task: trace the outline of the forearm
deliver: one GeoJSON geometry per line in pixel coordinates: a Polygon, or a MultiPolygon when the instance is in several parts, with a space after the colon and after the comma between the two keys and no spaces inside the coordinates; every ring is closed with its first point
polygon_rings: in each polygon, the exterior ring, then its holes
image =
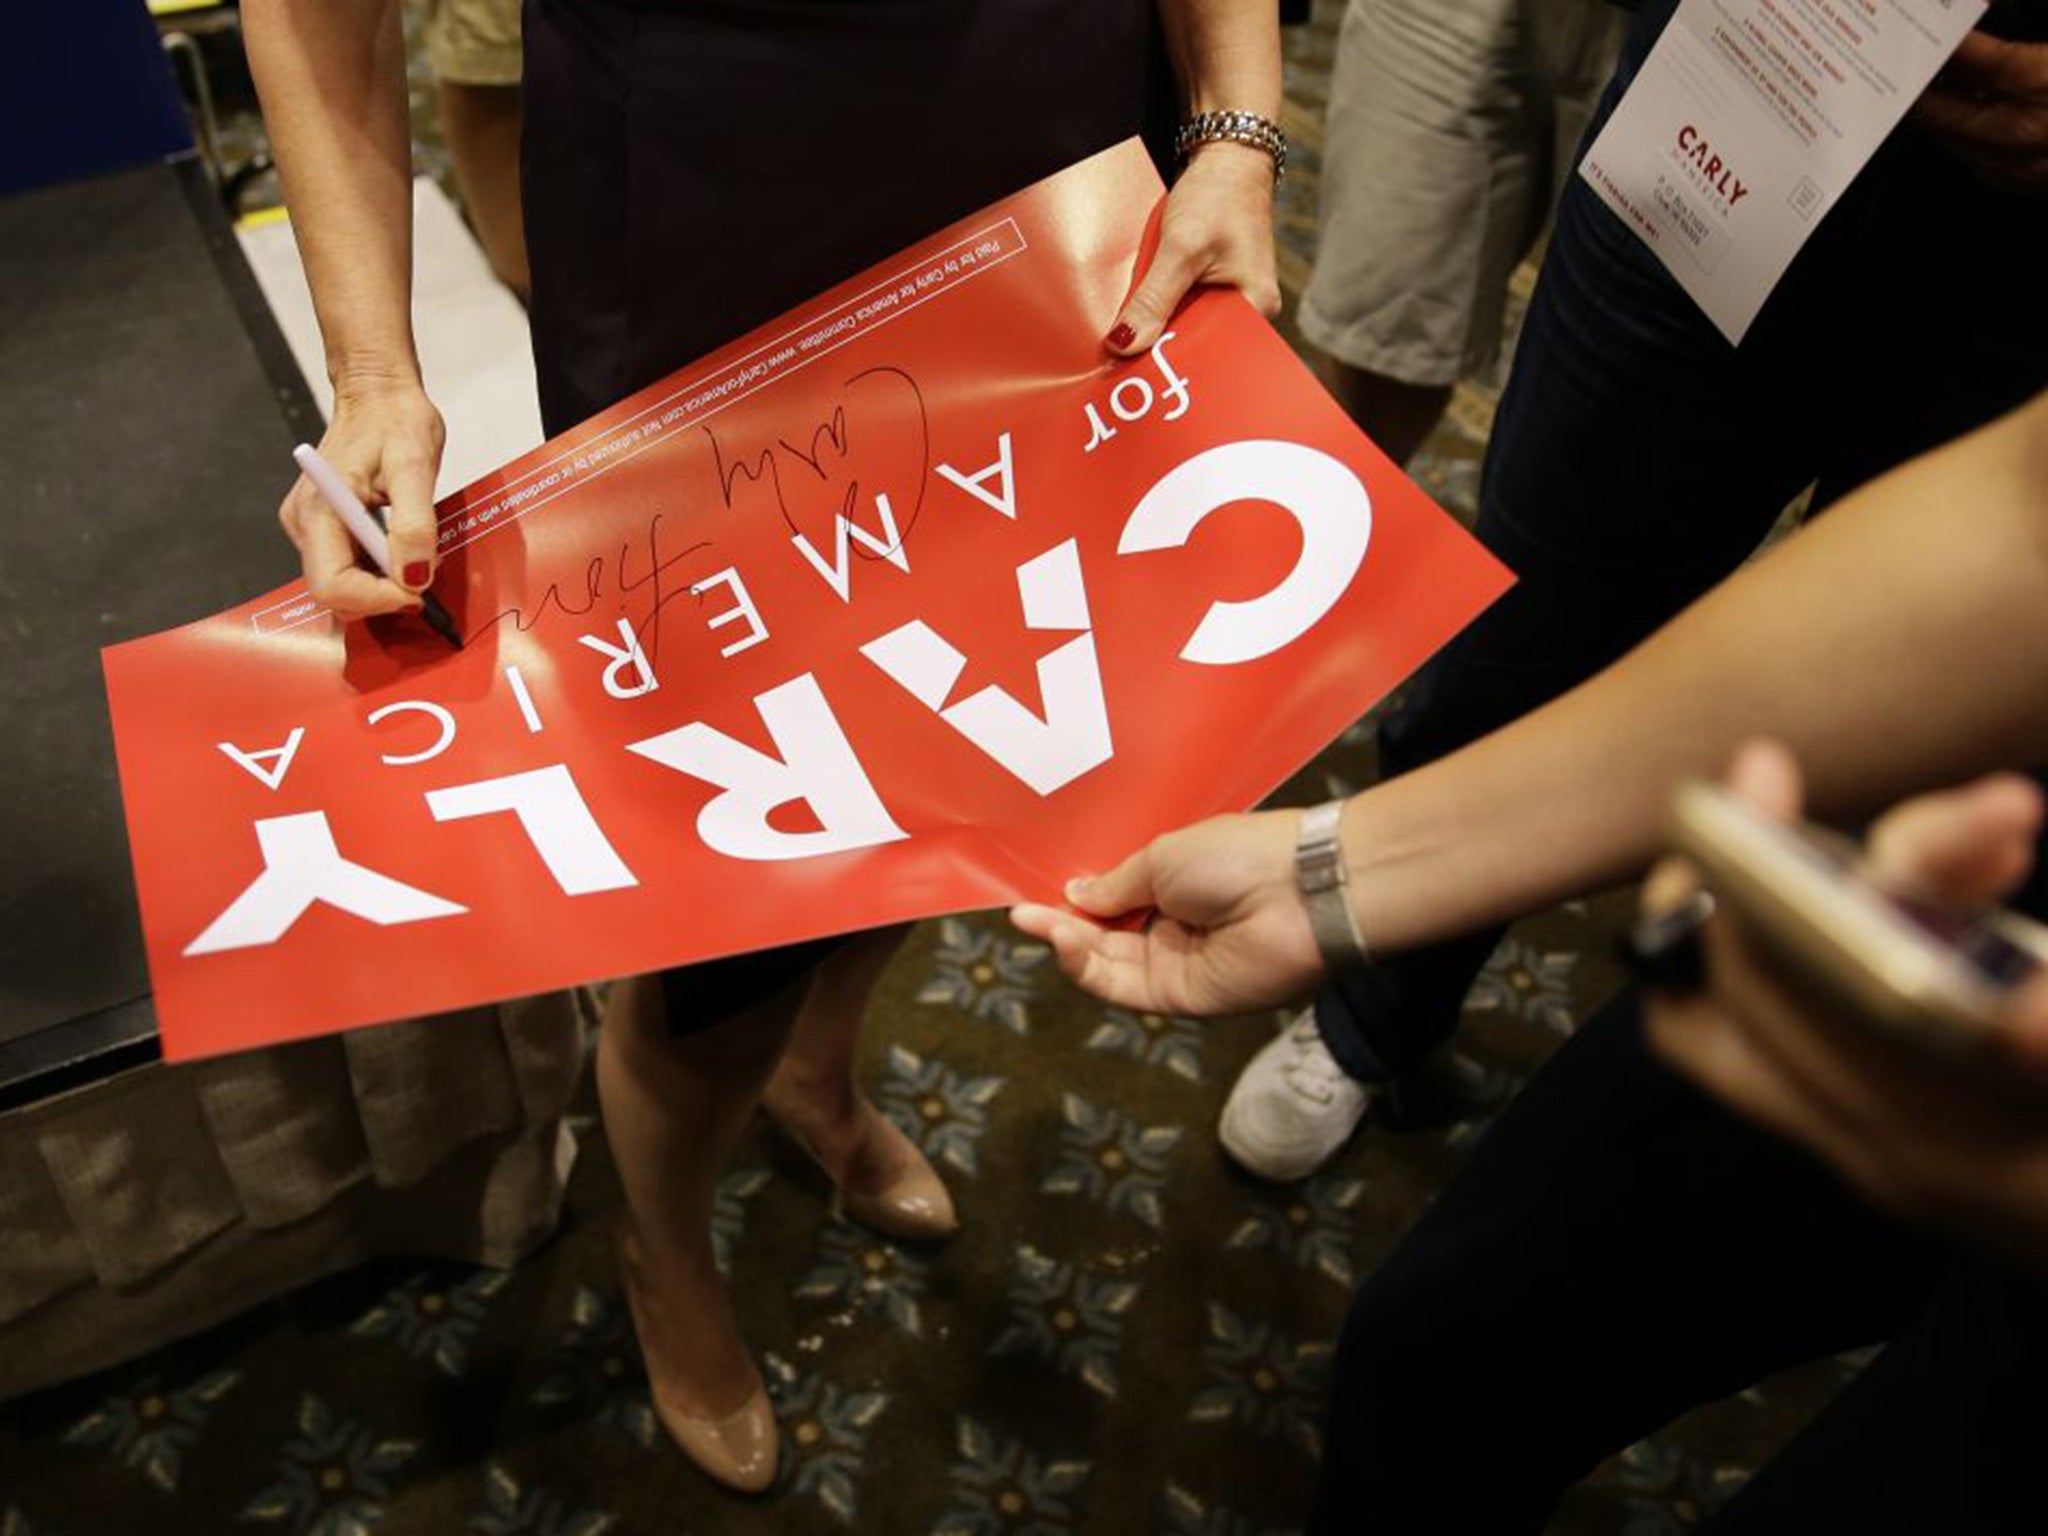
{"type": "Polygon", "coordinates": [[[247,50],[324,341],[329,374],[340,394],[389,382],[418,383],[418,366],[411,332],[411,221],[410,142],[401,0],[244,0],[242,14],[247,50]]]}
{"type": "Polygon", "coordinates": [[[1504,919],[1632,873],[1654,854],[1662,838],[1671,788],[1684,777],[1718,772],[1740,740],[1764,734],[1789,744],[1808,771],[1812,804],[1821,815],[1858,815],[1908,792],[1993,768],[2048,760],[2048,397],[1867,487],[1700,602],[1614,667],[1556,702],[1443,761],[1355,797],[1343,826],[1362,931],[1389,952],[1504,919]]]}
{"type": "Polygon", "coordinates": [[[1277,120],[1281,109],[1280,49],[1277,6],[1270,0],[1159,0],[1159,14],[1188,111],[1242,110],[1277,120]]]}

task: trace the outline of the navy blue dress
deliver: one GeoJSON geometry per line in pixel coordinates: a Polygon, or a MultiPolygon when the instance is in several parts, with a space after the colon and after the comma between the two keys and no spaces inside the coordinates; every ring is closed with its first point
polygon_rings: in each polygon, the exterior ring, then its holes
{"type": "MultiPolygon", "coordinates": [[[[1164,171],[1177,105],[1152,0],[526,0],[523,182],[532,289],[531,318],[543,420],[551,436],[953,221],[1132,134],[1143,134],[1164,171]]],[[[796,984],[839,940],[827,940],[671,971],[663,978],[672,1030],[706,1027],[796,984]]]]}

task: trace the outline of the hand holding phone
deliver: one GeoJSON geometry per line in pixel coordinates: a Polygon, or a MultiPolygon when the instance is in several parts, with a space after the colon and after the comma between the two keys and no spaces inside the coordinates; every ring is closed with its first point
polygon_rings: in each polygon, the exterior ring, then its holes
{"type": "Polygon", "coordinates": [[[2024,877],[2044,818],[2040,788],[2009,774],[1904,804],[1879,821],[1862,852],[1798,825],[1798,767],[1782,747],[1758,742],[1738,755],[1726,789],[1686,794],[1674,839],[1685,855],[1652,872],[1653,907],[1665,940],[1691,923],[1699,946],[1696,985],[1652,985],[1644,1010],[1652,1050],[1722,1104],[1811,1151],[1878,1206],[1900,1217],[1965,1235],[2048,1273],[2048,978],[2040,929],[1992,906],[2024,877]]]}
{"type": "Polygon", "coordinates": [[[1928,888],[1908,889],[1873,878],[1858,846],[1822,829],[1778,821],[1722,786],[1692,781],[1679,789],[1673,805],[1673,847],[1696,867],[1718,905],[1790,980],[1834,1007],[1847,1022],[1860,1022],[1949,1056],[1972,1056],[1997,1045],[2002,1014],[2015,990],[2048,968],[2048,928],[1994,905],[1964,905],[1928,888]]]}

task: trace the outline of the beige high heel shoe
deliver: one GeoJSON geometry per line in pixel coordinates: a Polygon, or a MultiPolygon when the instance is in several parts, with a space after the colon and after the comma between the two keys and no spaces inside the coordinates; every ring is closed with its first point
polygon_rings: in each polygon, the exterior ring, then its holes
{"type": "Polygon", "coordinates": [[[904,1166],[883,1190],[867,1194],[844,1186],[802,1132],[776,1118],[776,1125],[823,1170],[834,1183],[836,1205],[857,1222],[882,1235],[906,1241],[929,1242],[947,1239],[958,1231],[960,1222],[950,1191],[920,1149],[889,1120],[870,1108],[885,1135],[896,1143],[904,1166]]]}
{"type": "MultiPolygon", "coordinates": [[[[650,1401],[665,1430],[686,1456],[710,1477],[731,1490],[758,1495],[773,1485],[779,1468],[780,1442],[773,1406],[757,1373],[750,1397],[735,1412],[715,1417],[687,1414],[664,1399],[651,1369],[648,1373],[650,1401]]],[[[644,1342],[648,1338],[635,1240],[623,1222],[614,1236],[624,1292],[637,1335],[644,1342]]]]}

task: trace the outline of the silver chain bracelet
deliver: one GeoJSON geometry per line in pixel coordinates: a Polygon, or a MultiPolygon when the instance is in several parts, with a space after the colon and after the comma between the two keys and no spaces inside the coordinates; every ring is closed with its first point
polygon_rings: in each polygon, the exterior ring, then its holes
{"type": "Polygon", "coordinates": [[[1176,133],[1176,151],[1184,163],[1194,149],[1204,143],[1222,141],[1234,142],[1262,150],[1273,159],[1276,182],[1285,175],[1289,151],[1288,140],[1279,125],[1270,119],[1248,111],[1227,110],[1197,113],[1186,119],[1176,133]]]}

